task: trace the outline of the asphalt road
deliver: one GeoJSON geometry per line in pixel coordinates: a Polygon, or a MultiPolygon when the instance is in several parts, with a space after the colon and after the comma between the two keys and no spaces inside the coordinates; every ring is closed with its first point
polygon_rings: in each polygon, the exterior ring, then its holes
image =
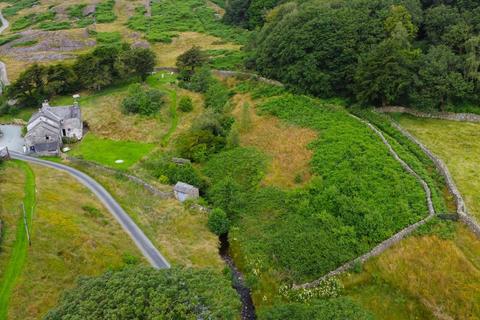
{"type": "Polygon", "coordinates": [[[171,268],[168,262],[154,246],[142,231],[109,193],[96,181],[84,173],[80,171],[65,165],[33,157],[27,156],[23,154],[15,152],[11,152],[12,158],[44,166],[63,171],[68,173],[92,191],[101,201],[113,215],[133,240],[145,257],[151,264],[154,268],[161,269],[171,268]]]}

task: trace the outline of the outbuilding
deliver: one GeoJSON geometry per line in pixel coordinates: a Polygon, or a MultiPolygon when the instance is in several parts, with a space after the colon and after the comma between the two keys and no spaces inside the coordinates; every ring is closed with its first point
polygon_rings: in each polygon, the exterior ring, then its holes
{"type": "Polygon", "coordinates": [[[183,182],[177,182],[177,183],[174,187],[174,192],[175,198],[181,202],[183,202],[189,199],[198,199],[199,197],[199,189],[193,186],[183,182]]]}

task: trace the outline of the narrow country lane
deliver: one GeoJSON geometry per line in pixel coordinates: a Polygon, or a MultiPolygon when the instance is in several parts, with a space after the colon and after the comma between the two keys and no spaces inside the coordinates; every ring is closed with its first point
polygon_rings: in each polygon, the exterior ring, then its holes
{"type": "Polygon", "coordinates": [[[11,152],[12,158],[20,160],[66,172],[75,178],[93,192],[113,215],[123,228],[129,235],[146,258],[154,268],[161,269],[170,268],[170,265],[143,232],[110,194],[97,182],[89,176],[78,170],[62,164],[24,155],[16,152],[11,152]]]}

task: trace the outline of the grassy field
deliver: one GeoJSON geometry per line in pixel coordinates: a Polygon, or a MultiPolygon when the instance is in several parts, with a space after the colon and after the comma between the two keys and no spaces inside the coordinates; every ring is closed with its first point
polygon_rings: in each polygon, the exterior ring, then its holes
{"type": "Polygon", "coordinates": [[[447,234],[434,231],[424,235],[410,237],[388,250],[377,258],[373,259],[365,264],[362,272],[344,275],[343,280],[346,289],[346,293],[376,315],[378,319],[390,319],[394,320],[413,319],[478,319],[480,315],[480,307],[478,303],[480,296],[480,243],[466,227],[460,224],[449,225],[447,234]]]}
{"type": "Polygon", "coordinates": [[[480,181],[477,174],[480,170],[480,163],[478,157],[480,153],[480,124],[427,119],[420,119],[402,115],[399,119],[401,125],[403,126],[422,141],[428,148],[442,159],[447,165],[456,183],[466,202],[468,208],[471,214],[480,220],[480,181]]]}
{"type": "MultiPolygon", "coordinates": [[[[480,309],[478,303],[480,299],[480,241],[461,223],[448,223],[435,220],[430,227],[422,228],[417,235],[408,238],[365,264],[362,272],[344,275],[343,280],[346,287],[346,293],[376,315],[377,319],[479,319],[480,309]]],[[[397,120],[446,162],[460,190],[465,197],[470,211],[478,216],[480,188],[477,184],[475,172],[478,151],[477,140],[479,126],[475,124],[422,119],[396,115],[397,120]]],[[[454,208],[449,204],[449,208],[453,213],[454,208]]],[[[450,202],[447,195],[445,202],[450,202]]]]}
{"type": "Polygon", "coordinates": [[[267,154],[271,159],[262,184],[287,188],[298,187],[308,182],[311,177],[310,161],[312,161],[313,151],[308,148],[309,143],[315,140],[318,136],[317,132],[310,129],[287,124],[274,117],[266,115],[259,115],[255,107],[257,103],[248,95],[242,94],[238,94],[232,99],[235,106],[233,114],[241,127],[241,122],[248,122],[247,128],[240,128],[240,141],[242,146],[252,146],[257,148],[267,154]],[[246,103],[249,107],[247,111],[243,110],[246,103]]]}
{"type": "Polygon", "coordinates": [[[218,254],[218,238],[207,229],[207,214],[187,209],[175,199],[161,199],[137,184],[123,178],[119,176],[86,167],[79,167],[105,186],[140,227],[172,264],[202,268],[208,267],[221,271],[224,265],[218,254]]]}
{"type": "MultiPolygon", "coordinates": [[[[75,285],[77,277],[81,275],[97,275],[107,270],[121,267],[128,263],[144,263],[135,246],[114,219],[85,187],[66,174],[39,167],[33,166],[37,191],[37,201],[31,225],[32,246],[28,248],[23,269],[16,267],[19,275],[13,288],[8,311],[8,319],[38,319],[55,304],[62,291],[75,285]]],[[[18,177],[25,177],[23,171],[9,165],[0,187],[2,204],[1,218],[6,225],[6,232],[0,256],[0,265],[5,266],[12,260],[13,232],[18,233],[20,229],[16,226],[18,216],[15,211],[24,192],[24,184],[19,181],[18,177]]]]}
{"type": "MultiPolygon", "coordinates": [[[[31,226],[33,211],[35,200],[35,180],[33,172],[29,166],[20,162],[16,162],[11,167],[9,166],[8,171],[3,173],[7,177],[16,176],[24,179],[19,181],[19,185],[23,184],[23,206],[25,209],[25,218],[20,205],[16,208],[11,208],[15,201],[21,202],[21,199],[12,199],[9,195],[18,195],[19,191],[16,187],[11,185],[7,182],[5,186],[7,204],[2,204],[1,208],[6,207],[5,209],[10,211],[2,212],[1,218],[6,217],[5,224],[7,232],[9,227],[13,227],[12,231],[15,231],[15,237],[11,248],[7,242],[7,250],[3,252],[5,265],[2,269],[0,280],[0,319],[6,319],[13,289],[24,268],[27,256],[27,250],[29,246],[26,228],[25,229],[25,220],[28,226],[31,226]],[[7,190],[10,188],[14,190],[7,190]]],[[[13,240],[12,235],[6,236],[8,242],[13,240]]]]}

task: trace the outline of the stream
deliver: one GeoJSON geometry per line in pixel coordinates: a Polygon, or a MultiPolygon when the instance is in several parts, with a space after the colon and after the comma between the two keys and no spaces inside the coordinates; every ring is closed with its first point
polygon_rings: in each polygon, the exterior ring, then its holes
{"type": "Polygon", "coordinates": [[[241,320],[255,320],[256,318],[255,308],[252,300],[251,295],[250,289],[246,286],[244,278],[242,273],[238,269],[235,264],[229,250],[230,244],[229,245],[228,235],[221,235],[220,238],[221,247],[220,245],[219,253],[221,257],[229,267],[232,273],[233,279],[233,286],[239,295],[242,303],[241,320]]]}

